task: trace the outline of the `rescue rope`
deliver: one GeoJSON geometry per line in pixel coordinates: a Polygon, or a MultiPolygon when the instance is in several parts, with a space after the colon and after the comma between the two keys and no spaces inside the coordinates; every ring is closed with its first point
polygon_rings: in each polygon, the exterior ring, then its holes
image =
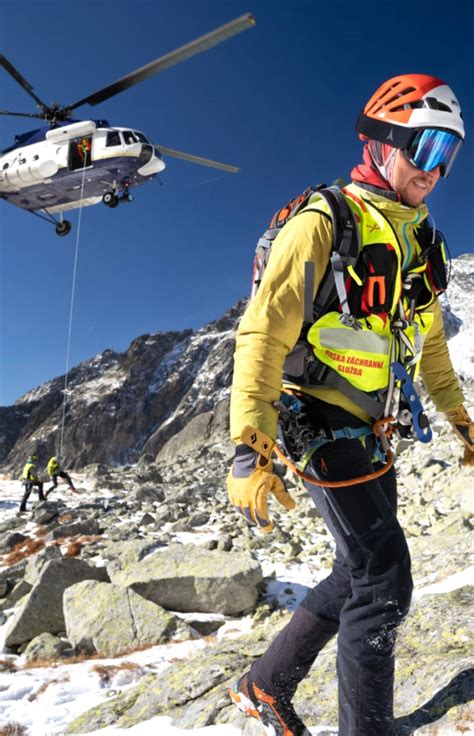
{"type": "Polygon", "coordinates": [[[395,421],[393,417],[388,417],[375,421],[372,427],[374,434],[380,438],[383,448],[387,456],[387,460],[383,467],[373,473],[346,480],[337,481],[321,480],[317,479],[313,476],[300,470],[282,451],[276,444],[273,448],[273,451],[281,462],[287,466],[291,471],[304,481],[316,486],[328,488],[337,488],[356,485],[377,479],[386,473],[393,466],[394,460],[394,454],[389,446],[388,439],[392,432],[391,422],[395,421]]]}
{"type": "Polygon", "coordinates": [[[87,157],[85,154],[84,160],[82,176],[80,202],[76,239],[72,283],[70,305],[66,357],[62,409],[62,416],[60,433],[59,452],[59,457],[62,458],[63,445],[67,399],[68,379],[73,318],[76,282],[78,257],[80,236],[83,201],[83,197],[85,177],[85,172],[87,164],[87,157]]]}

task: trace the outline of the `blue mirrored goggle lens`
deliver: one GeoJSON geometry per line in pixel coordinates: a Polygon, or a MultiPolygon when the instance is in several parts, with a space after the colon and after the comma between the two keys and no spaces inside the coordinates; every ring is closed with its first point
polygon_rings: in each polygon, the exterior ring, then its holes
{"type": "Polygon", "coordinates": [[[418,132],[413,142],[407,150],[407,155],[410,162],[423,171],[430,171],[438,166],[442,166],[442,174],[445,178],[451,169],[454,161],[463,143],[462,139],[458,136],[450,132],[437,129],[426,129],[418,132]]]}

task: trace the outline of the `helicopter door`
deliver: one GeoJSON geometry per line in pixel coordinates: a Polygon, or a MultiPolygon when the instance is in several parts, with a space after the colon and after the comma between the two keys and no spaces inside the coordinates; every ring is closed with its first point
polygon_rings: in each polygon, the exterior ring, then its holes
{"type": "Polygon", "coordinates": [[[91,153],[92,145],[92,136],[72,140],[69,145],[69,170],[76,170],[89,167],[92,165],[91,153]]]}

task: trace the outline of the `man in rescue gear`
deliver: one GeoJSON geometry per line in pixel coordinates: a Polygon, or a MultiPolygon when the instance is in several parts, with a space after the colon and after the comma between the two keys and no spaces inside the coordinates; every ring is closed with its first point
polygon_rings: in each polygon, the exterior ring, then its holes
{"type": "Polygon", "coordinates": [[[76,490],[69,474],[63,470],[61,466],[57,457],[53,455],[50,459],[47,466],[47,472],[49,477],[53,484],[46,492],[47,497],[51,492],[57,488],[58,484],[58,477],[63,479],[67,482],[69,489],[75,492],[76,490]]]}
{"type": "Polygon", "coordinates": [[[33,489],[37,488],[38,498],[39,501],[44,501],[45,497],[43,493],[43,482],[39,480],[36,469],[36,463],[39,457],[33,452],[28,458],[22,473],[22,484],[24,487],[24,493],[19,509],[20,513],[26,512],[26,505],[33,489]]]}
{"type": "MultiPolygon", "coordinates": [[[[331,575],[310,590],[290,620],[263,655],[229,692],[235,704],[245,713],[258,719],[277,736],[302,736],[310,734],[291,703],[297,688],[328,641],[338,633],[337,665],[339,708],[339,736],[394,736],[393,696],[395,630],[408,613],[413,587],[407,543],[396,516],[397,492],[394,466],[376,479],[360,480],[381,468],[381,449],[372,428],[374,421],[394,415],[402,428],[416,412],[401,391],[403,380],[415,379],[418,369],[437,410],[445,414],[465,448],[465,464],[474,465],[474,426],[463,404],[464,398],[450,361],[437,294],[446,288],[443,239],[427,222],[426,198],[441,177],[446,177],[463,142],[464,130],[459,103],[447,84],[429,75],[413,74],[396,77],[383,84],[370,99],[356,125],[364,143],[363,162],[352,170],[352,183],[341,190],[357,224],[358,256],[343,271],[343,286],[302,333],[305,263],[314,263],[313,300],[317,305],[321,281],[334,261],[332,220],[325,201],[315,193],[307,206],[286,224],[276,238],[259,289],[246,310],[238,329],[231,401],[231,433],[237,449],[227,483],[230,502],[265,533],[272,529],[267,500],[272,493],[286,510],[296,506],[271,461],[276,436],[320,485],[306,483],[306,488],[337,543],[331,575]],[[294,347],[305,344],[298,368],[294,347]]],[[[427,427],[420,422],[416,432],[424,442],[427,427]]]]}

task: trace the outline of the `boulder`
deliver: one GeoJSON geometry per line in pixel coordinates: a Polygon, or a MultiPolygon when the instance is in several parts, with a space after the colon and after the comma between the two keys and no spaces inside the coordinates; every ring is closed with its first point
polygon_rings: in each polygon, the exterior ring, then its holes
{"type": "Polygon", "coordinates": [[[55,634],[65,630],[62,599],[64,591],[72,585],[83,580],[91,579],[107,581],[107,574],[104,568],[91,567],[84,561],[72,557],[59,560],[53,559],[45,564],[37,580],[9,621],[6,632],[5,643],[8,647],[17,646],[29,641],[41,633],[48,632],[55,634]]]}
{"type": "Polygon", "coordinates": [[[36,555],[30,557],[27,561],[24,577],[25,581],[29,583],[32,587],[37,581],[42,569],[46,563],[53,559],[58,560],[62,559],[62,554],[58,547],[54,546],[48,546],[39,551],[36,555]]]}
{"type": "Polygon", "coordinates": [[[140,520],[139,525],[140,526],[144,526],[155,523],[155,517],[151,514],[147,512],[143,516],[140,520]]]}
{"type": "Polygon", "coordinates": [[[247,552],[228,553],[215,550],[211,551],[195,545],[172,544],[165,548],[157,548],[138,561],[131,561],[125,550],[123,555],[112,561],[107,569],[112,582],[124,588],[132,587],[137,593],[169,610],[184,612],[208,612],[236,615],[254,607],[258,596],[257,586],[261,583],[263,578],[260,564],[247,552]]]}
{"type": "Polygon", "coordinates": [[[45,501],[36,506],[33,512],[33,518],[34,522],[40,525],[45,524],[54,519],[59,515],[59,510],[58,506],[55,502],[45,501]]]}
{"type": "Polygon", "coordinates": [[[127,495],[127,502],[131,503],[135,502],[141,505],[146,502],[150,503],[162,503],[165,497],[162,489],[155,486],[144,486],[138,488],[127,495]]]}
{"type": "Polygon", "coordinates": [[[69,644],[50,633],[44,632],[31,640],[24,651],[24,656],[27,663],[39,660],[49,660],[59,658],[64,650],[68,648],[69,644]]]}
{"type": "Polygon", "coordinates": [[[14,606],[31,591],[32,587],[24,578],[14,585],[12,589],[7,593],[5,597],[0,604],[0,609],[5,609],[10,608],[14,606]]]}
{"type": "Polygon", "coordinates": [[[98,534],[100,527],[99,522],[95,519],[85,519],[67,524],[61,525],[55,528],[52,533],[52,538],[57,539],[63,537],[68,537],[78,535],[94,535],[98,534]]]}
{"type": "Polygon", "coordinates": [[[27,559],[21,559],[20,561],[13,565],[4,568],[0,568],[0,590],[4,591],[3,595],[6,595],[8,591],[12,589],[16,583],[24,577],[26,566],[27,568],[27,559]]]}
{"type": "Polygon", "coordinates": [[[64,613],[67,636],[75,648],[90,654],[97,653],[112,656],[129,649],[145,645],[163,644],[173,638],[188,639],[191,633],[189,627],[177,617],[170,614],[158,605],[146,600],[130,589],[124,589],[112,584],[88,580],[70,586],[64,593],[64,613]],[[89,605],[90,600],[94,600],[94,606],[89,605]]]}
{"type": "Polygon", "coordinates": [[[18,544],[26,540],[27,538],[26,536],[18,532],[12,531],[4,533],[0,537],[0,554],[6,553],[10,551],[18,544]]]}

